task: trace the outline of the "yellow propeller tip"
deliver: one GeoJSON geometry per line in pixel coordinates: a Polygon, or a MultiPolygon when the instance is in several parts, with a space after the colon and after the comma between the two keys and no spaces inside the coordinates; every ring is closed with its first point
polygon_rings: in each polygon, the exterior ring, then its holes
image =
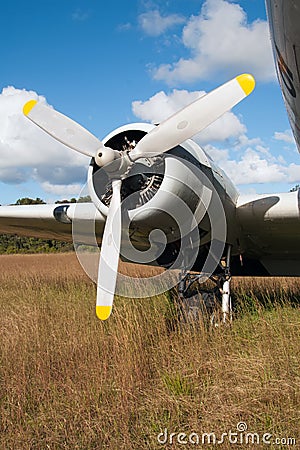
{"type": "Polygon", "coordinates": [[[255,86],[255,81],[254,77],[250,74],[243,74],[236,77],[236,78],[238,82],[243,90],[246,96],[248,96],[253,90],[255,86]]]}
{"type": "Polygon", "coordinates": [[[35,100],[31,100],[29,101],[24,105],[23,110],[24,115],[27,116],[33,108],[37,103],[37,101],[35,100]]]}
{"type": "Polygon", "coordinates": [[[112,309],[112,307],[110,306],[96,306],[96,315],[99,319],[104,321],[105,320],[110,316],[112,309]]]}

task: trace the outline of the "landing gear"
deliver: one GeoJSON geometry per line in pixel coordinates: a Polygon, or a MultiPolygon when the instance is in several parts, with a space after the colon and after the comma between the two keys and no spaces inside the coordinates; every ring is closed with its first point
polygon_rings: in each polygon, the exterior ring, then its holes
{"type": "Polygon", "coordinates": [[[222,321],[223,323],[232,322],[232,302],[230,292],[230,283],[231,279],[230,268],[231,246],[229,244],[227,247],[226,262],[226,264],[224,270],[223,284],[221,292],[222,298],[222,321]]]}
{"type": "Polygon", "coordinates": [[[195,274],[182,272],[178,288],[178,303],[180,307],[181,319],[185,322],[189,322],[197,320],[201,317],[212,326],[216,327],[222,324],[230,324],[232,321],[232,304],[230,292],[230,283],[231,279],[230,268],[231,246],[227,245],[226,254],[221,261],[217,269],[214,274],[209,276],[203,273],[195,274]],[[212,287],[203,286],[203,282],[208,279],[213,283],[212,287]]]}

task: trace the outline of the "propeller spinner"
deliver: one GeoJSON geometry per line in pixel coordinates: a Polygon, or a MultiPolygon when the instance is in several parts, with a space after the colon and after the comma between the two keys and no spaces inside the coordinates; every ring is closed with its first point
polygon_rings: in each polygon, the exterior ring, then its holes
{"type": "Polygon", "coordinates": [[[151,157],[164,153],[200,132],[237,104],[252,92],[255,86],[255,81],[251,74],[242,74],[231,80],[185,107],[164,121],[143,137],[131,151],[119,152],[103,145],[101,141],[80,125],[69,118],[50,107],[33,100],[26,103],[23,109],[24,115],[56,140],[79,153],[95,158],[95,163],[100,167],[104,167],[112,181],[113,193],[109,208],[103,236],[98,272],[96,310],[97,317],[105,321],[111,313],[117,277],[121,240],[121,198],[120,194],[122,181],[126,176],[129,168],[140,158],[151,157]]]}

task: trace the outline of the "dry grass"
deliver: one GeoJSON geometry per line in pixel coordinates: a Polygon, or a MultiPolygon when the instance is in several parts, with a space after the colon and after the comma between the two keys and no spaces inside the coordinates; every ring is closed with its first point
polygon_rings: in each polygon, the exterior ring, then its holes
{"type": "MultiPolygon", "coordinates": [[[[249,431],[260,433],[270,432],[275,436],[299,438],[299,310],[288,303],[292,299],[296,303],[300,297],[300,283],[298,279],[282,280],[266,280],[250,279],[234,280],[234,294],[239,303],[246,303],[246,308],[239,307],[239,316],[231,328],[208,330],[201,323],[170,330],[168,316],[169,312],[167,296],[146,300],[128,300],[117,298],[113,314],[107,323],[98,322],[94,315],[95,287],[84,274],[73,255],[21,255],[17,256],[1,256],[0,293],[0,331],[1,335],[0,372],[0,399],[1,405],[0,450],[88,449],[137,450],[163,448],[157,441],[157,435],[166,428],[171,432],[199,433],[215,431],[219,435],[235,428],[239,421],[247,422],[249,431]]],[[[196,445],[174,444],[165,448],[203,448],[196,445]]],[[[227,443],[222,448],[255,448],[250,445],[231,445],[227,443]]],[[[287,448],[276,445],[268,448],[287,448]]],[[[205,448],[216,448],[207,444],[205,448]]]]}

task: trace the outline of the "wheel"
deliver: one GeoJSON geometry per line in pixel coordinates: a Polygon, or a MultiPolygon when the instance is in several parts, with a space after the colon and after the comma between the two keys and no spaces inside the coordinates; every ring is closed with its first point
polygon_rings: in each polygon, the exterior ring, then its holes
{"type": "Polygon", "coordinates": [[[180,299],[181,313],[181,321],[188,323],[192,323],[201,320],[210,325],[215,327],[219,325],[222,319],[222,314],[221,301],[219,291],[215,289],[212,290],[202,291],[195,294],[189,297],[184,297],[180,299]]]}

